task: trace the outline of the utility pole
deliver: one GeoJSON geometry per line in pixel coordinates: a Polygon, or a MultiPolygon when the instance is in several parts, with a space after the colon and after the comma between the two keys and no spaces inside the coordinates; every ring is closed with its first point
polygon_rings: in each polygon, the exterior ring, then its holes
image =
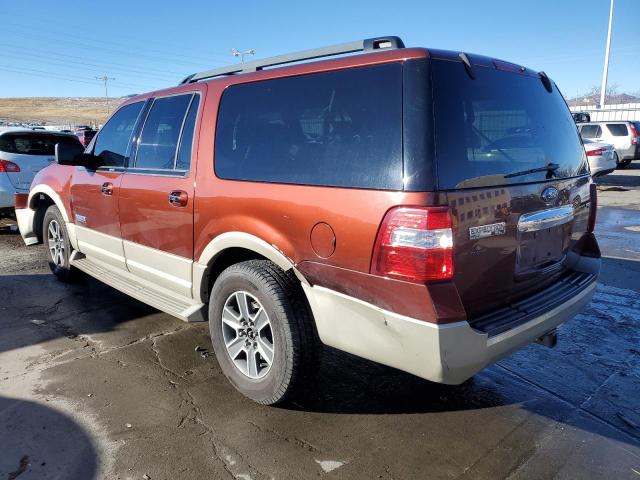
{"type": "Polygon", "coordinates": [[[241,59],[241,63],[244,63],[244,57],[247,55],[255,55],[255,50],[252,49],[243,51],[239,51],[235,48],[234,47],[231,51],[232,55],[236,57],[240,57],[241,59]]]}
{"type": "Polygon", "coordinates": [[[106,104],[107,116],[109,116],[110,112],[109,104],[108,89],[108,81],[110,80],[114,80],[116,79],[112,77],[108,77],[106,74],[102,76],[96,76],[95,79],[104,82],[105,92],[105,98],[106,104]]]}
{"type": "Polygon", "coordinates": [[[608,27],[608,31],[606,45],[604,65],[603,72],[601,88],[600,99],[600,108],[604,108],[608,74],[608,70],[610,53],[610,48],[612,28],[612,22],[614,6],[614,0],[610,0],[610,9],[608,27]]]}

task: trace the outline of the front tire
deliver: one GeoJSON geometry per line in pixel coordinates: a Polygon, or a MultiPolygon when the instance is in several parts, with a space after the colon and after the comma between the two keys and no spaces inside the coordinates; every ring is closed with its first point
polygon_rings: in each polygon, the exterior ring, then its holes
{"type": "Polygon", "coordinates": [[[52,273],[61,281],[67,283],[73,282],[79,278],[79,271],[70,265],[70,257],[72,250],[64,219],[59,210],[55,205],[51,205],[44,213],[42,234],[48,260],[52,273]]]}
{"type": "Polygon", "coordinates": [[[291,272],[285,272],[268,260],[252,260],[229,266],[217,279],[211,291],[209,307],[209,325],[214,351],[222,371],[238,391],[260,404],[271,405],[285,400],[293,391],[311,367],[315,357],[316,345],[311,313],[298,280],[291,272]]]}

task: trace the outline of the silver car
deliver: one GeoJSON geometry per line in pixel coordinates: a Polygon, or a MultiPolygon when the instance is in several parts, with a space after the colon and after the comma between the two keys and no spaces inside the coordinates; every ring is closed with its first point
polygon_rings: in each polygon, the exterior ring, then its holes
{"type": "Polygon", "coordinates": [[[617,154],[613,145],[587,139],[583,139],[585,149],[591,173],[593,178],[613,172],[617,166],[617,154]]]}
{"type": "Polygon", "coordinates": [[[599,121],[595,122],[582,123],[578,125],[582,137],[614,145],[619,158],[619,167],[624,167],[630,164],[632,160],[636,160],[640,159],[640,141],[639,137],[640,127],[640,122],[636,121],[599,121]]]}
{"type": "Polygon", "coordinates": [[[24,193],[28,192],[32,181],[36,173],[47,166],[55,160],[55,144],[63,142],[81,145],[76,135],[45,131],[36,131],[24,129],[9,129],[0,132],[0,217],[12,216],[15,203],[15,193],[24,193]]]}

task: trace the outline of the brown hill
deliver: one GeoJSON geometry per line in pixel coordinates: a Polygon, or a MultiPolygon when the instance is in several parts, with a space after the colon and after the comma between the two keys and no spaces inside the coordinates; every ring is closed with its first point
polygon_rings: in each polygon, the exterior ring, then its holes
{"type": "MultiPolygon", "coordinates": [[[[23,122],[43,124],[69,124],[73,125],[94,123],[95,124],[103,124],[107,117],[107,105],[104,98],[96,97],[24,97],[22,98],[0,98],[0,120],[6,122],[23,122]]],[[[125,98],[112,98],[109,102],[109,108],[111,113],[125,98]]]]}

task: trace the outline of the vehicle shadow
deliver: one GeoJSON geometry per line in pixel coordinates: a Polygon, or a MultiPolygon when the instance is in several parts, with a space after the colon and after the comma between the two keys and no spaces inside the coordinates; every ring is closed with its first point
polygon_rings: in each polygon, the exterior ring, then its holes
{"type": "MultiPolygon", "coordinates": [[[[73,284],[62,284],[51,273],[33,274],[0,275],[0,291],[4,293],[0,305],[0,353],[63,338],[75,340],[84,335],[90,335],[117,330],[123,323],[157,313],[158,311],[94,279],[86,277],[73,284]]],[[[163,323],[156,328],[163,328],[163,323]]]]}
{"type": "Polygon", "coordinates": [[[594,180],[597,185],[604,186],[640,187],[640,161],[635,160],[631,162],[628,166],[622,169],[617,169],[613,172],[609,174],[595,178],[594,180]]]}
{"type": "Polygon", "coordinates": [[[636,292],[607,285],[599,285],[593,301],[574,319],[559,328],[559,344],[553,349],[533,344],[518,351],[458,386],[441,385],[325,347],[317,370],[307,380],[303,389],[282,408],[296,410],[337,414],[407,414],[449,412],[484,409],[516,404],[535,414],[634,445],[640,445],[640,363],[640,299],[636,292]]]}
{"type": "Polygon", "coordinates": [[[48,479],[76,479],[83,480],[95,478],[97,474],[99,459],[96,447],[87,432],[71,418],[61,412],[34,402],[0,396],[0,478],[12,480],[24,475],[29,478],[48,479]]]}

